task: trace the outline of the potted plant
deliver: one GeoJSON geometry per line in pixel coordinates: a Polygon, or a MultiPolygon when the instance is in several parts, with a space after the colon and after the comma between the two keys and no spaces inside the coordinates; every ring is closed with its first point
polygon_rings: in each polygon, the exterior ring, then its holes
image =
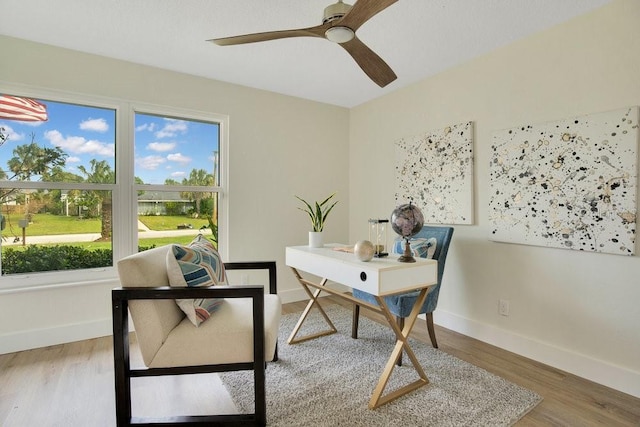
{"type": "Polygon", "coordinates": [[[305,207],[298,207],[299,210],[307,213],[311,221],[313,230],[309,232],[309,247],[323,247],[322,237],[322,233],[326,219],[333,208],[338,202],[337,200],[331,203],[331,199],[335,196],[335,192],[321,202],[319,203],[316,201],[313,206],[302,198],[296,195],[295,197],[299,200],[304,203],[305,207]]]}

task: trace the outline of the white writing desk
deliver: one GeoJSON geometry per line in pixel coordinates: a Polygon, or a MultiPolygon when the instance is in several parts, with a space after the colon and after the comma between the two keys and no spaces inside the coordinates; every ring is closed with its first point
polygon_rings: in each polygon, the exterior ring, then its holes
{"type": "Polygon", "coordinates": [[[396,344],[383,371],[369,403],[369,408],[374,409],[427,384],[429,380],[408,343],[408,337],[413,327],[430,287],[437,283],[437,261],[417,258],[415,263],[402,263],[397,261],[398,255],[391,254],[383,258],[375,258],[368,262],[360,262],[354,254],[333,250],[344,245],[333,244],[320,248],[311,248],[307,246],[286,247],[286,262],[308,295],[310,300],[288,339],[288,344],[294,344],[338,332],[318,301],[319,294],[323,292],[338,296],[382,314],[396,335],[396,344]],[[418,374],[419,379],[384,396],[382,395],[397,361],[404,349],[418,374]],[[409,316],[405,319],[404,328],[400,329],[384,300],[385,296],[406,292],[419,289],[419,295],[409,316]],[[329,330],[301,337],[296,337],[309,312],[315,305],[327,323],[329,330]],[[338,283],[367,292],[375,296],[378,305],[371,304],[355,298],[348,294],[327,287],[329,281],[338,283]],[[303,277],[301,271],[323,278],[318,284],[303,277]]]}

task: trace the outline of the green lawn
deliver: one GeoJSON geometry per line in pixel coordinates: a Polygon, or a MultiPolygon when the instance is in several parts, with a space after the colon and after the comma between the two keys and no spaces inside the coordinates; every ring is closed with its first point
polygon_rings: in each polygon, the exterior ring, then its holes
{"type": "MultiPolygon", "coordinates": [[[[32,222],[28,224],[26,231],[28,235],[51,235],[70,234],[93,233],[99,233],[101,228],[101,223],[100,219],[80,219],[74,216],[61,216],[49,214],[32,214],[32,222]]],[[[21,214],[4,215],[6,219],[6,227],[2,234],[7,235],[14,234],[20,236],[22,235],[22,229],[18,226],[19,220],[25,217],[21,214]]]]}
{"type": "MultiPolygon", "coordinates": [[[[32,236],[70,234],[99,233],[101,229],[101,221],[99,218],[81,219],[75,216],[63,216],[48,214],[32,214],[32,221],[27,228],[27,234],[32,236]]],[[[178,229],[178,225],[183,224],[190,224],[196,230],[203,226],[209,225],[207,219],[203,218],[196,219],[185,216],[139,216],[139,220],[151,230],[162,231],[178,229]]],[[[21,214],[10,214],[5,216],[7,224],[3,234],[8,236],[14,234],[20,236],[22,235],[22,229],[18,226],[19,220],[25,217],[21,214]]]]}
{"type": "MultiPolygon", "coordinates": [[[[32,214],[32,220],[26,230],[28,245],[30,236],[94,233],[100,233],[101,225],[100,219],[82,219],[72,216],[68,217],[49,214],[32,214]]],[[[191,224],[194,231],[198,230],[202,225],[208,225],[207,219],[195,219],[184,216],[139,216],[140,221],[151,230],[161,231],[176,230],[180,224],[191,224]]],[[[180,236],[153,238],[143,238],[143,232],[138,245],[145,247],[154,245],[159,246],[171,243],[188,244],[194,236],[180,236]]],[[[7,239],[15,236],[22,237],[22,230],[18,225],[18,220],[25,218],[22,214],[5,215],[7,225],[2,233],[7,239]]],[[[84,242],[64,243],[91,249],[111,249],[111,242],[84,242]]],[[[23,248],[19,244],[11,247],[17,249],[23,248]]]]}
{"type": "Polygon", "coordinates": [[[197,230],[202,226],[207,226],[208,222],[206,218],[200,218],[196,219],[183,216],[139,216],[137,219],[150,229],[158,231],[175,230],[182,224],[191,224],[193,228],[197,230]]]}

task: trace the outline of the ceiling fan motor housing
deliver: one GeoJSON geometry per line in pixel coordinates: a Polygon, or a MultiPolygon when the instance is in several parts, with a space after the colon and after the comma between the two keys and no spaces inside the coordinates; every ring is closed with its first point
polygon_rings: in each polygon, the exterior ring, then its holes
{"type": "Polygon", "coordinates": [[[323,24],[326,24],[327,22],[331,22],[337,19],[341,18],[351,9],[352,5],[346,4],[341,1],[339,1],[336,3],[328,6],[324,9],[324,13],[323,24]]]}

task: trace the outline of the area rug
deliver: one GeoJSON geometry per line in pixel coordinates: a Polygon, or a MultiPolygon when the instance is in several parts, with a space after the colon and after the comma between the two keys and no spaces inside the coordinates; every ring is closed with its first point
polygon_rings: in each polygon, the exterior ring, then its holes
{"type": "MultiPolygon", "coordinates": [[[[268,363],[266,372],[267,420],[269,426],[386,426],[509,426],[516,422],[542,400],[539,395],[421,342],[410,340],[410,344],[430,381],[428,385],[374,410],[368,410],[368,402],[394,345],[394,336],[391,329],[361,316],[358,340],[351,339],[351,311],[338,305],[330,305],[325,309],[339,333],[292,345],[286,342],[299,317],[298,313],[283,316],[280,327],[279,346],[279,362],[268,363]]],[[[221,379],[239,410],[243,412],[253,412],[253,392],[252,373],[245,371],[220,374],[221,379]]],[[[395,368],[385,392],[391,391],[418,378],[408,358],[405,354],[403,366],[395,368]]],[[[302,326],[301,335],[324,329],[326,324],[315,308],[302,326]]]]}

